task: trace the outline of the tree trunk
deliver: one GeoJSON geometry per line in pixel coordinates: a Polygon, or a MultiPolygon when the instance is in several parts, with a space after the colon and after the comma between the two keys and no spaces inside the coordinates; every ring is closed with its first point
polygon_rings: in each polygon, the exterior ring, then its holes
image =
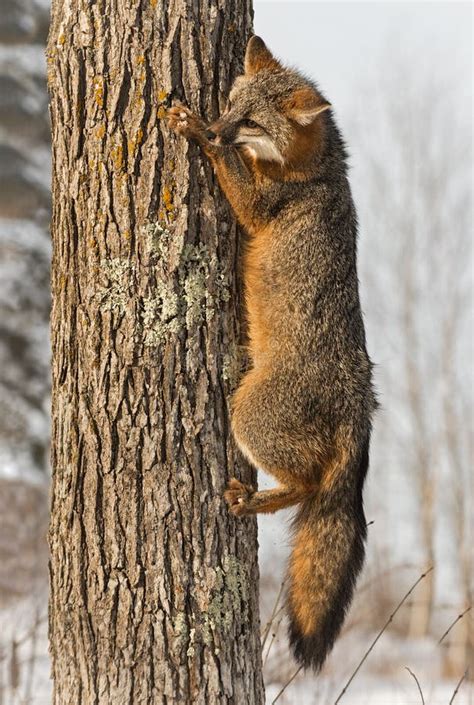
{"type": "Polygon", "coordinates": [[[175,97],[210,119],[216,117],[239,70],[252,19],[251,1],[199,0],[151,0],[80,2],[76,0],[53,0],[48,60],[53,140],[53,303],[51,327],[53,363],[50,641],[55,704],[263,704],[258,607],[257,535],[255,519],[234,520],[222,500],[223,489],[232,474],[253,482],[252,471],[235,457],[227,416],[227,400],[239,372],[237,271],[238,235],[235,221],[198,149],[173,136],[161,118],[175,97]]]}

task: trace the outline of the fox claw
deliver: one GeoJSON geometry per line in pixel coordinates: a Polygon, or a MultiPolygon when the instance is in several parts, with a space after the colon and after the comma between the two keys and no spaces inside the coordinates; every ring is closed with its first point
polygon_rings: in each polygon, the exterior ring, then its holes
{"type": "Polygon", "coordinates": [[[176,133],[188,138],[202,137],[206,129],[206,125],[202,119],[194,114],[185,106],[181,104],[176,104],[168,110],[166,116],[168,119],[171,129],[176,133]]]}
{"type": "Polygon", "coordinates": [[[249,510],[249,503],[251,498],[255,491],[253,487],[244,484],[235,478],[233,478],[229,481],[228,488],[224,494],[225,499],[228,505],[230,510],[234,515],[238,516],[250,513],[249,510]]]}

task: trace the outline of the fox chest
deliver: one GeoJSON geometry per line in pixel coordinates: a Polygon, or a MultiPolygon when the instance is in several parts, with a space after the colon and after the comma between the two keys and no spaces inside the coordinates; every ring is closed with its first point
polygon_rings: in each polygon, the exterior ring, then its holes
{"type": "Polygon", "coordinates": [[[267,252],[260,248],[256,248],[248,253],[244,267],[244,273],[245,295],[249,340],[251,351],[254,356],[271,351],[269,347],[273,349],[284,319],[284,299],[282,295],[281,284],[278,280],[267,252]]]}

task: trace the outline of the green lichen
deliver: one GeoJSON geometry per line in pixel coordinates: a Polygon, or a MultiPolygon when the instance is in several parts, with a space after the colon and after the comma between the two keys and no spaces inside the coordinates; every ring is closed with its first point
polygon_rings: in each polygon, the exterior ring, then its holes
{"type": "Polygon", "coordinates": [[[220,270],[215,254],[210,255],[209,251],[203,243],[196,245],[187,245],[183,248],[180,272],[180,278],[184,291],[184,299],[186,303],[186,324],[188,328],[202,323],[205,319],[209,320],[215,315],[218,305],[229,300],[230,296],[229,286],[225,276],[220,270]],[[215,292],[211,293],[210,283],[213,279],[215,292]]]}
{"type": "Polygon", "coordinates": [[[203,270],[197,269],[184,278],[183,286],[184,292],[184,299],[186,303],[186,312],[185,317],[187,329],[191,328],[195,325],[199,325],[204,320],[204,312],[202,304],[206,299],[206,278],[203,270]]]}
{"type": "Polygon", "coordinates": [[[224,565],[225,585],[231,596],[232,606],[234,611],[240,610],[242,603],[246,604],[249,597],[249,590],[248,571],[246,566],[234,556],[227,556],[224,561],[224,565]]]}
{"type": "MultiPolygon", "coordinates": [[[[242,614],[242,611],[246,612],[249,593],[248,580],[248,574],[246,566],[233,556],[225,556],[222,568],[216,568],[214,582],[208,607],[202,614],[204,643],[211,643],[211,632],[229,631],[236,613],[242,614]]],[[[244,621],[247,614],[243,614],[244,621]]]]}
{"type": "Polygon", "coordinates": [[[189,645],[186,653],[188,657],[188,658],[192,658],[194,656],[195,650],[194,646],[196,630],[195,628],[191,628],[189,634],[189,645]]]}
{"type": "Polygon", "coordinates": [[[172,236],[170,232],[161,224],[156,222],[154,223],[149,223],[143,226],[142,230],[148,241],[148,249],[152,256],[164,257],[168,251],[172,236]]]}
{"type": "Polygon", "coordinates": [[[230,632],[236,615],[243,621],[248,619],[249,580],[248,571],[245,565],[233,556],[226,556],[223,561],[222,567],[217,567],[214,572],[214,577],[208,600],[207,607],[191,619],[192,625],[188,630],[187,622],[183,613],[179,612],[174,622],[174,632],[179,644],[183,646],[187,645],[186,654],[191,659],[195,653],[195,644],[200,643],[213,649],[216,654],[220,651],[216,644],[230,632]]]}
{"type": "Polygon", "coordinates": [[[99,304],[101,309],[107,311],[113,311],[124,314],[127,303],[130,298],[130,291],[131,279],[134,272],[134,265],[127,260],[119,258],[108,258],[101,261],[101,268],[106,278],[107,283],[99,289],[99,304]]]}
{"type": "Polygon", "coordinates": [[[143,341],[146,346],[157,346],[162,344],[169,333],[178,333],[180,326],[178,315],[179,311],[179,304],[178,297],[174,291],[163,283],[159,282],[155,289],[154,294],[143,298],[143,306],[141,316],[144,331],[143,336],[143,341]]]}
{"type": "Polygon", "coordinates": [[[178,613],[174,621],[173,628],[174,634],[177,641],[178,645],[186,644],[188,640],[188,627],[185,614],[184,612],[178,612],[178,613]]]}
{"type": "Polygon", "coordinates": [[[141,321],[143,332],[143,342],[148,347],[161,345],[170,334],[176,334],[182,326],[190,330],[206,321],[211,320],[222,303],[228,301],[230,297],[229,285],[224,274],[220,269],[216,258],[204,244],[192,245],[188,244],[183,247],[178,268],[172,277],[166,270],[166,264],[168,260],[172,241],[172,233],[160,222],[147,224],[142,231],[148,239],[148,247],[152,265],[155,269],[156,284],[142,303],[141,321]]]}

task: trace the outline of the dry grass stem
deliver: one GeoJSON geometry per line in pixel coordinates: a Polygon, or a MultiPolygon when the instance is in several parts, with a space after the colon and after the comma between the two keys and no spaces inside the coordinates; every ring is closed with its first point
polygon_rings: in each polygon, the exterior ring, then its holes
{"type": "MultiPolygon", "coordinates": [[[[262,638],[262,652],[263,652],[267,638],[271,628],[273,622],[277,613],[278,606],[282,595],[285,583],[285,580],[283,580],[280,586],[280,588],[269,619],[265,627],[264,632],[262,638]]],[[[282,607],[280,611],[284,608],[282,607]]]]}
{"type": "Polygon", "coordinates": [[[300,672],[303,668],[303,666],[300,666],[291,677],[284,685],[272,702],[272,704],[270,705],[275,705],[275,704],[279,699],[286,689],[296,677],[300,672]]]}
{"type": "Polygon", "coordinates": [[[263,662],[263,666],[265,666],[269,656],[269,654],[275,639],[280,627],[283,617],[281,617],[278,622],[274,631],[272,634],[272,637],[269,644],[266,655],[263,662]]]}
{"type": "Polygon", "coordinates": [[[384,632],[392,621],[399,610],[418,585],[425,577],[433,571],[433,567],[431,567],[423,573],[421,575],[404,596],[401,600],[373,641],[367,650],[342,690],[333,705],[337,705],[340,701],[367,658],[384,632]]]}
{"type": "Polygon", "coordinates": [[[471,610],[471,606],[468,606],[463,612],[458,615],[441,637],[438,642],[438,645],[442,643],[445,638],[454,627],[457,623],[459,621],[463,618],[465,614],[469,612],[471,610]]]}
{"type": "Polygon", "coordinates": [[[415,681],[419,691],[422,703],[422,705],[425,705],[425,702],[422,690],[419,682],[417,677],[413,671],[409,668],[405,666],[406,670],[408,671],[415,681]]]}
{"type": "Polygon", "coordinates": [[[452,705],[453,702],[459,690],[461,685],[467,676],[468,672],[467,668],[466,670],[459,681],[458,682],[451,698],[448,705],[452,705]]]}

